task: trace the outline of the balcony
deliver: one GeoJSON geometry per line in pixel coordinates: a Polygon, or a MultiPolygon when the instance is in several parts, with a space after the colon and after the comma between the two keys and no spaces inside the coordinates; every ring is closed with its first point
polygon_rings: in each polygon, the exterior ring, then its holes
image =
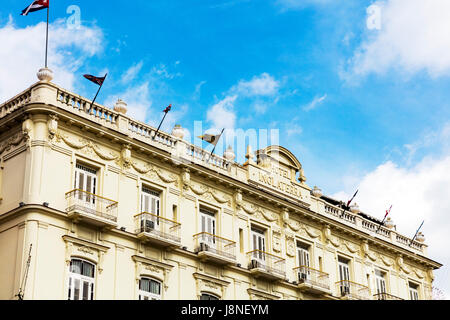
{"type": "Polygon", "coordinates": [[[205,232],[204,232],[194,235],[195,244],[196,248],[195,251],[200,259],[204,261],[208,261],[217,264],[221,265],[232,264],[236,263],[236,253],[235,255],[236,244],[235,242],[212,234],[205,232]]]}
{"type": "Polygon", "coordinates": [[[298,279],[298,285],[299,289],[303,292],[307,292],[313,294],[319,295],[326,294],[331,294],[330,286],[329,281],[329,276],[328,274],[312,268],[304,266],[298,267],[293,269],[297,273],[298,279]]]}
{"type": "Polygon", "coordinates": [[[338,295],[341,299],[346,300],[371,300],[370,297],[369,289],[367,286],[347,280],[341,280],[343,281],[336,282],[336,286],[338,295]]]}
{"type": "Polygon", "coordinates": [[[405,300],[401,298],[387,293],[379,293],[374,295],[374,300],[405,300]]]}
{"type": "Polygon", "coordinates": [[[180,230],[181,224],[177,222],[161,217],[158,215],[146,212],[144,212],[134,216],[136,228],[135,232],[140,240],[145,243],[151,243],[157,246],[164,247],[177,247],[181,246],[180,230]]]}
{"type": "Polygon", "coordinates": [[[89,224],[103,228],[111,229],[117,227],[117,218],[118,202],[78,189],[75,189],[65,194],[67,204],[66,209],[68,217],[76,222],[82,221],[89,224]]]}
{"type": "Polygon", "coordinates": [[[273,281],[276,280],[284,280],[286,276],[285,271],[285,259],[276,256],[266,252],[258,250],[255,250],[247,253],[249,260],[249,265],[248,267],[250,271],[255,277],[273,281]]]}

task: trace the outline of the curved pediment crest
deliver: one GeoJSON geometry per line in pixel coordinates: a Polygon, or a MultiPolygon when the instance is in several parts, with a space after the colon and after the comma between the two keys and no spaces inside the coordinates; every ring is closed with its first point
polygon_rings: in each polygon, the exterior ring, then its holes
{"type": "Polygon", "coordinates": [[[258,160],[264,160],[262,157],[267,156],[283,165],[296,169],[296,172],[301,170],[302,166],[298,159],[296,158],[294,154],[287,149],[281,146],[270,146],[264,149],[260,150],[259,149],[256,153],[258,157],[258,160]]]}
{"type": "Polygon", "coordinates": [[[306,180],[306,178],[301,164],[294,154],[287,149],[281,146],[273,145],[257,151],[256,153],[257,157],[257,164],[261,167],[268,169],[272,166],[283,168],[285,170],[286,170],[283,174],[289,179],[296,180],[290,174],[295,175],[300,171],[299,181],[303,184],[306,180]]]}

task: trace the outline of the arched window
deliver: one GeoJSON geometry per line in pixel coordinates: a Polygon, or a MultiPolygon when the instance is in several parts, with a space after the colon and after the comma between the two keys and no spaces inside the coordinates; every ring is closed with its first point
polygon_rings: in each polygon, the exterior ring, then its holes
{"type": "Polygon", "coordinates": [[[94,298],[95,267],[95,265],[89,262],[79,259],[72,259],[70,263],[69,272],[68,297],[69,300],[93,300],[94,298]]]}
{"type": "Polygon", "coordinates": [[[139,281],[139,300],[161,300],[161,282],[152,279],[146,278],[141,278],[139,281]]]}
{"type": "Polygon", "coordinates": [[[207,300],[211,301],[220,300],[219,298],[213,295],[206,293],[202,293],[200,299],[201,300],[207,300]]]}

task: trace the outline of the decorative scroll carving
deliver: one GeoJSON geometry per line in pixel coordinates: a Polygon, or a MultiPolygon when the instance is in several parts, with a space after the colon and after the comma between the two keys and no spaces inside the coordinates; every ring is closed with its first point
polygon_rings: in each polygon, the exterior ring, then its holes
{"type": "Polygon", "coordinates": [[[401,255],[399,255],[396,260],[398,266],[400,270],[407,274],[408,274],[412,271],[404,264],[403,256],[401,255]]]}
{"type": "Polygon", "coordinates": [[[327,243],[331,243],[333,246],[338,247],[340,246],[340,241],[338,238],[331,235],[331,230],[329,225],[326,225],[323,232],[324,236],[325,239],[327,243]]]}
{"type": "Polygon", "coordinates": [[[290,233],[285,233],[286,243],[286,252],[288,256],[293,257],[295,256],[295,248],[296,250],[295,241],[295,235],[290,233]]]}
{"type": "Polygon", "coordinates": [[[94,152],[97,156],[104,160],[110,161],[119,159],[119,155],[109,152],[109,153],[104,151],[97,145],[93,141],[85,139],[80,139],[76,140],[69,137],[61,133],[56,134],[57,141],[61,140],[67,145],[73,148],[81,150],[83,149],[87,149],[94,152]]]}
{"type": "Polygon", "coordinates": [[[129,168],[131,165],[131,147],[128,143],[127,145],[124,145],[121,154],[121,158],[122,164],[124,168],[129,168]]]}
{"type": "Polygon", "coordinates": [[[235,194],[234,199],[235,197],[236,210],[240,210],[241,209],[243,204],[243,200],[242,191],[239,189],[238,189],[235,194]]]}
{"type": "Polygon", "coordinates": [[[6,140],[0,144],[0,154],[1,154],[5,151],[9,151],[11,148],[16,146],[26,139],[26,136],[21,132],[18,133],[6,140]]]}
{"type": "Polygon", "coordinates": [[[286,226],[287,225],[292,231],[296,232],[300,232],[299,231],[313,239],[320,237],[321,233],[317,231],[312,228],[305,225],[295,220],[293,220],[289,218],[289,214],[287,212],[283,211],[283,220],[286,226]]]}
{"type": "Polygon", "coordinates": [[[414,270],[413,268],[414,272],[419,279],[423,279],[425,276],[425,274],[419,270],[415,269],[414,270]]]}
{"type": "Polygon", "coordinates": [[[278,215],[277,215],[274,213],[268,212],[265,210],[261,208],[254,205],[250,205],[250,206],[243,204],[242,207],[243,210],[247,213],[251,215],[260,215],[264,217],[268,222],[272,222],[278,220],[278,215]]]}
{"type": "Polygon", "coordinates": [[[22,132],[26,140],[30,140],[33,139],[33,126],[34,124],[32,120],[31,119],[27,119],[23,122],[22,127],[22,132]]]}
{"type": "Polygon", "coordinates": [[[227,196],[223,196],[218,193],[217,191],[205,186],[198,186],[194,184],[190,184],[190,189],[196,194],[200,196],[204,196],[207,198],[211,198],[211,197],[216,201],[222,204],[226,203],[229,206],[231,206],[231,198],[227,196]]]}
{"type": "Polygon", "coordinates": [[[350,253],[356,253],[358,250],[358,248],[353,245],[349,242],[347,241],[343,241],[343,243],[347,249],[350,253]]]}
{"type": "Polygon", "coordinates": [[[182,179],[183,189],[184,191],[188,191],[191,184],[190,174],[190,170],[188,168],[184,168],[182,174],[182,179]]]}
{"type": "Polygon", "coordinates": [[[362,245],[361,248],[362,253],[364,257],[364,258],[368,258],[373,261],[375,262],[377,260],[377,256],[370,251],[368,241],[364,240],[362,245]]]}
{"type": "Polygon", "coordinates": [[[431,269],[429,269],[427,273],[429,278],[431,281],[432,282],[433,282],[435,278],[432,267],[431,269]]]}
{"type": "Polygon", "coordinates": [[[380,259],[382,262],[384,264],[389,267],[393,265],[394,263],[394,261],[393,260],[382,255],[380,255],[380,259]]]}
{"type": "Polygon", "coordinates": [[[47,123],[48,130],[49,134],[49,139],[52,140],[55,136],[57,134],[58,124],[58,117],[55,115],[50,115],[49,119],[47,123]]]}
{"type": "Polygon", "coordinates": [[[150,164],[146,163],[143,165],[138,164],[137,162],[131,161],[130,164],[138,173],[143,174],[147,174],[152,176],[152,178],[157,178],[163,182],[166,183],[175,183],[176,186],[178,186],[178,178],[176,175],[172,174],[166,174],[166,173],[150,164]]]}
{"type": "Polygon", "coordinates": [[[281,252],[282,247],[281,244],[281,230],[278,228],[273,228],[272,232],[273,234],[273,250],[276,252],[281,252]]]}

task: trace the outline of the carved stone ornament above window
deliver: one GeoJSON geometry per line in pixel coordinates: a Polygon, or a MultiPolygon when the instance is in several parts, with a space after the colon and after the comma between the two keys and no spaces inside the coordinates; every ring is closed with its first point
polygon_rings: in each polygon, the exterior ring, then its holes
{"type": "Polygon", "coordinates": [[[68,266],[73,257],[79,257],[94,262],[97,266],[99,273],[103,272],[103,260],[104,254],[111,248],[106,246],[97,244],[93,242],[66,235],[62,237],[66,244],[66,250],[65,261],[68,266]]]}

